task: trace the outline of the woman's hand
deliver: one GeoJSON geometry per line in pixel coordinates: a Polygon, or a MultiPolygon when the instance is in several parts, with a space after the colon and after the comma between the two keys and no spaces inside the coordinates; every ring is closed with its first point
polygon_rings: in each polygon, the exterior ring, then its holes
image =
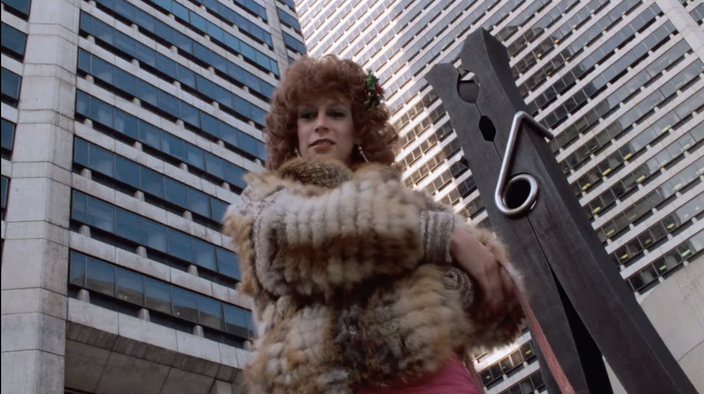
{"type": "Polygon", "coordinates": [[[450,251],[452,259],[471,276],[479,285],[483,299],[494,314],[500,314],[504,312],[516,302],[516,291],[515,284],[506,270],[497,260],[490,247],[485,246],[470,234],[461,229],[455,229],[451,238],[450,251]]]}

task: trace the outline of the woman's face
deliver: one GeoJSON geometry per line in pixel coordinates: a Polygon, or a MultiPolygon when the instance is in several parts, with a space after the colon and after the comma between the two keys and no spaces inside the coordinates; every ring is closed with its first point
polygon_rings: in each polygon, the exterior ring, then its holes
{"type": "Polygon", "coordinates": [[[354,127],[350,102],[345,99],[332,96],[322,96],[298,107],[297,125],[298,147],[301,156],[307,158],[316,158],[335,159],[350,165],[354,146],[354,127]]]}

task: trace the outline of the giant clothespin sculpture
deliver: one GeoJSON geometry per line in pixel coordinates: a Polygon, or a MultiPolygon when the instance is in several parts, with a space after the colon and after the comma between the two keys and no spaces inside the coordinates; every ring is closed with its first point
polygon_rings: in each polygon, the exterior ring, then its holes
{"type": "MultiPolygon", "coordinates": [[[[475,74],[475,81],[461,81],[459,71],[450,64],[436,64],[426,77],[441,99],[450,117],[494,228],[509,246],[514,264],[524,273],[529,292],[527,299],[564,374],[577,394],[607,394],[613,392],[602,359],[603,355],[629,394],[697,394],[695,389],[675,360],[613,265],[577,200],[545,140],[549,133],[526,113],[527,108],[515,84],[505,46],[481,28],[467,38],[461,52],[462,68],[475,74]]],[[[545,352],[539,352],[539,358],[544,379],[551,394],[563,392],[545,365],[545,352]]]]}

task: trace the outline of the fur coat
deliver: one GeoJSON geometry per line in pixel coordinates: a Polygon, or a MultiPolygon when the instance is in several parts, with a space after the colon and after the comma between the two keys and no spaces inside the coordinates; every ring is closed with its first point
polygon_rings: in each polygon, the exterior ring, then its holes
{"type": "Polygon", "coordinates": [[[490,348],[512,342],[522,329],[523,313],[518,305],[503,316],[492,316],[486,313],[470,279],[463,270],[453,267],[449,251],[450,238],[455,228],[461,226],[485,244],[492,243],[498,260],[506,260],[505,249],[491,233],[466,225],[462,219],[423,193],[405,188],[398,173],[390,167],[372,164],[364,165],[354,171],[338,163],[294,159],[275,172],[246,174],[248,186],[242,195],[242,204],[229,208],[225,220],[225,231],[233,237],[233,242],[240,257],[241,291],[252,296],[258,335],[254,343],[254,354],[244,372],[250,394],[282,394],[353,393],[363,385],[381,385],[434,372],[455,353],[463,356],[476,347],[490,348]]]}

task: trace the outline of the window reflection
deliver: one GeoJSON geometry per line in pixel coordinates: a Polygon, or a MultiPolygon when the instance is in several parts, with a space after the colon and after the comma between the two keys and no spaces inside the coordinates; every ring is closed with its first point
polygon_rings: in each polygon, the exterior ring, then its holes
{"type": "Polygon", "coordinates": [[[167,314],[172,314],[171,303],[171,286],[165,283],[149,278],[145,278],[145,307],[167,314]]]}
{"type": "Polygon", "coordinates": [[[111,296],[115,296],[115,267],[101,260],[89,257],[87,259],[87,277],[86,286],[89,290],[93,290],[111,296]]]}
{"type": "Polygon", "coordinates": [[[137,273],[119,268],[116,268],[117,288],[117,298],[139,305],[144,305],[144,277],[137,273]]]}

